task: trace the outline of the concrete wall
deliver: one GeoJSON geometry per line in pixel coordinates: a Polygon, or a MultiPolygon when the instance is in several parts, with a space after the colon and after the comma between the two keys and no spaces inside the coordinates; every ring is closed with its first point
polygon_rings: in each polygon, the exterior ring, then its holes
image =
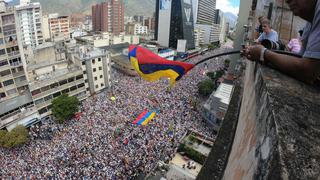
{"type": "Polygon", "coordinates": [[[312,87],[284,75],[277,71],[256,64],[252,62],[247,62],[242,103],[233,145],[225,171],[223,179],[227,180],[232,179],[318,179],[320,176],[320,120],[319,104],[320,106],[319,88],[312,87]]]}

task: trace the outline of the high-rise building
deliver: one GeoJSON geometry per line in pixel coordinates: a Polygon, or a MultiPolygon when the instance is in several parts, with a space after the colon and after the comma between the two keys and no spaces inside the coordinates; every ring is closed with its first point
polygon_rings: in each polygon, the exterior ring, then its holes
{"type": "Polygon", "coordinates": [[[195,31],[200,31],[204,32],[203,36],[205,37],[203,41],[199,41],[199,45],[206,44],[208,44],[219,41],[218,35],[220,31],[219,32],[219,28],[215,23],[215,16],[216,10],[215,12],[216,6],[216,0],[193,0],[194,21],[195,25],[195,31]]]}
{"type": "Polygon", "coordinates": [[[194,20],[195,24],[202,24],[211,25],[214,23],[216,4],[216,0],[192,0],[193,4],[194,20]]]}
{"type": "Polygon", "coordinates": [[[17,22],[17,24],[19,32],[19,38],[21,38],[22,47],[23,46],[30,46],[35,47],[43,43],[42,24],[42,14],[41,7],[40,3],[36,2],[34,3],[30,3],[30,1],[25,1],[21,4],[16,6],[17,22]]]}
{"type": "Polygon", "coordinates": [[[155,22],[155,18],[151,17],[147,18],[144,20],[144,26],[147,26],[149,31],[154,31],[155,27],[154,28],[155,22]]]}
{"type": "Polygon", "coordinates": [[[192,9],[192,0],[157,0],[156,19],[157,20],[156,25],[156,31],[158,43],[163,46],[174,48],[176,49],[179,45],[178,44],[178,40],[186,40],[186,49],[195,49],[194,38],[194,25],[192,9]]]}
{"type": "Polygon", "coordinates": [[[92,15],[93,31],[97,31],[110,32],[116,34],[120,34],[120,32],[124,32],[124,4],[123,0],[108,0],[108,1],[98,4],[92,6],[92,15]]]}
{"type": "Polygon", "coordinates": [[[214,23],[216,24],[220,24],[222,20],[223,16],[223,13],[220,9],[216,9],[215,12],[214,23]]]}

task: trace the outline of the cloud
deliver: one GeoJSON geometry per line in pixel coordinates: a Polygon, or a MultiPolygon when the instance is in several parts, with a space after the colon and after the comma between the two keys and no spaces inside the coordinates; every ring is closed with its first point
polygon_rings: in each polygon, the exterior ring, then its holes
{"type": "Polygon", "coordinates": [[[238,15],[239,9],[239,7],[237,6],[233,6],[231,2],[230,1],[232,0],[217,0],[216,5],[216,9],[220,9],[224,12],[230,12],[234,14],[234,15],[238,15]]]}

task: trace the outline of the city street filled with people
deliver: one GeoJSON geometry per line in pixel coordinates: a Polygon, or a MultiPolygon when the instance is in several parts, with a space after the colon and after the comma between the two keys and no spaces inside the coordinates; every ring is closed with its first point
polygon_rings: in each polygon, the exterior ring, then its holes
{"type": "MultiPolygon", "coordinates": [[[[127,76],[113,69],[112,72],[113,84],[111,88],[82,101],[80,109],[81,114],[79,118],[75,118],[63,124],[57,124],[53,121],[47,121],[30,127],[30,140],[26,145],[12,149],[6,149],[0,148],[0,180],[11,177],[18,178],[35,178],[39,179],[56,178],[63,179],[68,178],[95,178],[100,177],[104,179],[132,179],[140,174],[149,174],[159,161],[169,162],[175,153],[179,144],[180,139],[185,135],[188,130],[193,130],[212,138],[216,138],[214,133],[191,102],[204,100],[198,94],[197,83],[207,78],[203,73],[204,63],[194,68],[171,88],[168,88],[169,84],[168,80],[164,79],[153,83],[145,81],[139,77],[133,77],[127,76]],[[135,119],[144,109],[157,111],[156,116],[145,126],[140,126],[132,123],[135,119]]],[[[222,58],[217,58],[206,63],[206,69],[213,71],[223,69],[224,62],[222,58]]],[[[190,61],[194,63],[217,52],[218,51],[210,51],[202,56],[195,57],[190,61]]]]}

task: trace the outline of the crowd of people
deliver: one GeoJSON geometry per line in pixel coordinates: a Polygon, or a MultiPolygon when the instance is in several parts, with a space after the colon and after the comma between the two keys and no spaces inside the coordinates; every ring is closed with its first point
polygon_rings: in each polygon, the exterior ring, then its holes
{"type": "MultiPolygon", "coordinates": [[[[62,178],[93,178],[100,177],[104,179],[132,179],[140,174],[147,174],[151,172],[159,161],[169,162],[174,155],[181,139],[188,130],[193,130],[211,138],[215,137],[213,130],[207,125],[199,113],[190,101],[199,99],[197,91],[197,83],[207,77],[201,73],[205,65],[200,65],[192,70],[179,81],[170,89],[166,88],[170,85],[166,79],[153,83],[147,82],[138,77],[130,77],[114,70],[112,73],[113,79],[117,81],[112,88],[88,98],[81,103],[81,118],[75,118],[62,125],[51,122],[45,122],[41,125],[36,125],[30,128],[30,140],[26,145],[13,149],[0,149],[0,179],[9,177],[22,178],[62,178]],[[147,126],[139,126],[132,123],[137,116],[146,108],[149,109],[155,108],[159,111],[147,126]],[[150,99],[155,99],[157,103],[153,104],[150,99]],[[112,101],[110,97],[116,97],[112,101]]],[[[218,58],[208,63],[206,68],[212,71],[223,68],[223,59],[218,58]]],[[[193,63],[216,52],[212,51],[203,56],[192,58],[193,63]]]]}

